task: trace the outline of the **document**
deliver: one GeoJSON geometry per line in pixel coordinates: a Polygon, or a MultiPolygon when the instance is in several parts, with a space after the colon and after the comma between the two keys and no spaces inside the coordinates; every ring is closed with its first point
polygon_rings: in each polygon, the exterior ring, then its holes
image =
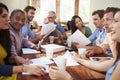
{"type": "MultiPolygon", "coordinates": [[[[64,58],[66,58],[66,66],[74,66],[81,65],[79,64],[74,60],[70,54],[70,52],[69,51],[65,51],[67,52],[63,55],[61,56],[64,58]]],[[[55,63],[59,62],[56,60],[60,59],[58,58],[59,56],[55,58],[53,58],[53,59],[55,63]]]]}
{"type": "Polygon", "coordinates": [[[22,48],[23,54],[34,54],[39,53],[41,52],[34,49],[26,48],[22,48]]]}
{"type": "MultiPolygon", "coordinates": [[[[45,72],[48,72],[49,74],[49,64],[55,63],[53,61],[48,59],[49,58],[43,57],[39,58],[32,59],[30,60],[34,63],[28,65],[34,65],[43,66],[45,68],[45,72]]],[[[32,73],[22,72],[23,75],[30,75],[32,73]]],[[[26,65],[28,64],[24,64],[22,65],[26,65]]]]}
{"type": "Polygon", "coordinates": [[[78,30],[76,30],[72,35],[67,38],[70,40],[72,41],[70,42],[76,42],[80,44],[81,45],[87,45],[91,43],[91,41],[82,33],[78,30]]]}
{"type": "Polygon", "coordinates": [[[42,25],[41,33],[39,34],[44,35],[45,35],[44,39],[46,37],[56,29],[56,25],[53,23],[49,23],[47,24],[42,25]]]}

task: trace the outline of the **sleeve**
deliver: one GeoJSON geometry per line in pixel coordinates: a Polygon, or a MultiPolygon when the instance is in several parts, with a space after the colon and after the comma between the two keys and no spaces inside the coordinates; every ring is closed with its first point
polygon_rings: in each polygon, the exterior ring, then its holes
{"type": "Polygon", "coordinates": [[[85,27],[85,35],[88,39],[89,36],[91,36],[92,32],[90,28],[89,27],[85,27]]]}
{"type": "Polygon", "coordinates": [[[32,30],[28,27],[27,26],[28,32],[28,37],[33,39],[33,38],[37,37],[36,36],[32,30]]]}
{"type": "Polygon", "coordinates": [[[23,47],[34,48],[32,47],[36,45],[35,44],[24,38],[23,37],[22,43],[23,47]]]}
{"type": "Polygon", "coordinates": [[[8,76],[12,75],[13,66],[11,65],[4,65],[0,64],[0,76],[8,76]]]}
{"type": "Polygon", "coordinates": [[[12,44],[11,49],[11,56],[17,56],[18,55],[17,52],[15,45],[15,40],[13,35],[11,35],[12,44]]]}
{"type": "Polygon", "coordinates": [[[65,31],[61,24],[58,24],[57,22],[57,26],[56,26],[58,30],[62,33],[66,32],[65,31]]]}
{"type": "Polygon", "coordinates": [[[97,28],[89,38],[90,41],[93,42],[95,41],[97,37],[96,36],[98,32],[97,28]]]}

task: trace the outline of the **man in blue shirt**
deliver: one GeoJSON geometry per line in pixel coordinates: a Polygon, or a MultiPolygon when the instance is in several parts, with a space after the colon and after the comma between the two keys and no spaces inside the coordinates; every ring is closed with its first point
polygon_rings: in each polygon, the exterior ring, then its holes
{"type": "Polygon", "coordinates": [[[89,38],[90,41],[95,45],[101,44],[104,40],[107,34],[104,26],[103,27],[103,22],[104,10],[97,10],[92,13],[93,22],[96,27],[95,31],[93,33],[89,38]]]}
{"type": "Polygon", "coordinates": [[[36,8],[35,8],[32,6],[26,6],[24,10],[26,14],[26,24],[22,27],[21,31],[24,38],[28,38],[31,42],[36,43],[42,39],[43,37],[43,35],[37,35],[29,28],[31,27],[30,22],[31,21],[33,20],[35,14],[36,8]]]}
{"type": "Polygon", "coordinates": [[[50,36],[59,37],[60,35],[62,39],[67,39],[67,38],[64,28],[60,25],[62,24],[60,24],[55,21],[56,17],[56,15],[54,11],[49,11],[48,14],[47,19],[48,17],[48,23],[54,23],[56,25],[56,29],[49,35],[48,34],[47,38],[50,36]]]}

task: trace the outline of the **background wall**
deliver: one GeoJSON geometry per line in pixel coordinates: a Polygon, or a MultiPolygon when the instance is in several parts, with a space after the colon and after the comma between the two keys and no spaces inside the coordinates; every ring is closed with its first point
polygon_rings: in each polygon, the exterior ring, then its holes
{"type": "Polygon", "coordinates": [[[108,7],[119,7],[120,8],[119,4],[120,6],[120,0],[90,0],[90,24],[89,25],[93,32],[95,28],[95,27],[92,22],[92,16],[91,15],[94,10],[101,9],[106,9],[108,7]]]}
{"type": "Polygon", "coordinates": [[[25,0],[0,0],[0,2],[1,2],[7,5],[8,9],[9,9],[9,13],[11,13],[12,10],[17,9],[22,9],[22,11],[27,4],[27,1],[25,0]]]}

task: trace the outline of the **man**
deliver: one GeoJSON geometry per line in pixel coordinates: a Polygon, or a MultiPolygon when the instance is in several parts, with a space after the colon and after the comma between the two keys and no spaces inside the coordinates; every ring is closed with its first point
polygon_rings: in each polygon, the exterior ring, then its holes
{"type": "Polygon", "coordinates": [[[21,10],[17,9],[13,11],[10,16],[10,21],[9,25],[11,40],[12,38],[12,43],[11,54],[13,58],[14,58],[17,63],[26,63],[30,61],[28,60],[25,59],[20,56],[21,55],[21,51],[22,47],[25,47],[37,49],[37,46],[26,39],[22,37],[22,35],[20,31],[23,26],[25,22],[25,13],[21,10]]]}
{"type": "Polygon", "coordinates": [[[52,36],[57,37],[60,35],[62,38],[63,39],[67,39],[67,38],[64,28],[60,25],[62,24],[60,24],[55,21],[56,17],[56,15],[54,11],[49,11],[48,14],[47,19],[48,17],[48,23],[54,23],[56,26],[56,30],[55,30],[48,36],[52,36]]]}
{"type": "Polygon", "coordinates": [[[35,8],[32,6],[26,6],[24,10],[26,15],[26,24],[22,27],[21,31],[24,38],[28,38],[31,42],[35,43],[39,43],[37,42],[40,41],[43,37],[43,35],[37,35],[29,28],[31,27],[30,23],[33,19],[35,14],[36,8],[35,8]]]}
{"type": "MultiPolygon", "coordinates": [[[[110,49],[111,44],[110,46],[111,42],[110,40],[111,40],[109,36],[111,34],[107,34],[107,36],[103,42],[103,43],[97,46],[86,46],[76,45],[77,49],[78,48],[82,47],[87,48],[87,54],[88,58],[90,56],[92,56],[96,54],[103,54],[104,53],[108,55],[113,56],[110,49]]],[[[111,31],[109,26],[110,26],[111,23],[112,25],[112,21],[113,23],[115,13],[120,9],[118,8],[112,7],[108,7],[105,12],[104,17],[104,23],[103,23],[106,29],[106,32],[109,33],[111,31]]]]}
{"type": "Polygon", "coordinates": [[[95,44],[93,45],[97,45],[102,43],[105,38],[107,34],[104,26],[103,27],[103,22],[104,10],[97,10],[92,13],[93,22],[96,28],[94,32],[89,38],[89,40],[93,43],[95,44]]]}

